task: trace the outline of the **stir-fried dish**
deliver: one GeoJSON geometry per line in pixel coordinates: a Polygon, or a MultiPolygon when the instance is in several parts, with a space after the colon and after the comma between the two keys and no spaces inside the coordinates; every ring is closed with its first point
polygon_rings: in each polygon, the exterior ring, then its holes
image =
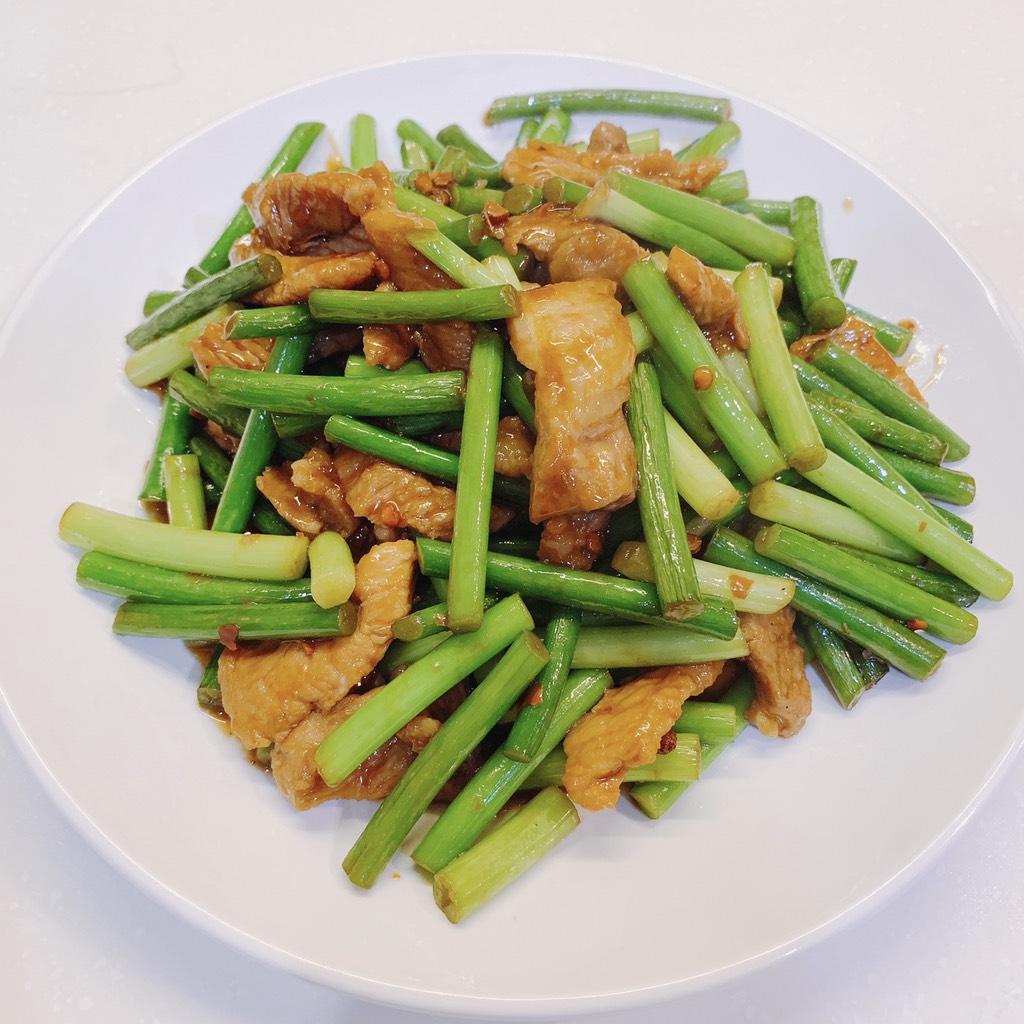
{"type": "Polygon", "coordinates": [[[343,865],[354,884],[369,888],[401,848],[434,877],[435,900],[453,922],[473,911],[581,823],[581,812],[608,811],[627,798],[651,818],[662,817],[749,723],[766,737],[796,738],[820,699],[851,707],[891,669],[921,680],[934,673],[949,646],[974,640],[977,599],[1001,600],[1013,585],[1009,572],[980,551],[958,509],[974,500],[975,481],[960,467],[969,445],[932,411],[901,363],[914,331],[846,301],[857,261],[827,255],[821,206],[811,197],[752,199],[745,173],[727,162],[741,135],[725,100],[615,91],[506,97],[491,105],[485,123],[519,120],[515,145],[494,156],[456,124],[431,134],[416,121],[400,122],[401,167],[379,160],[377,124],[363,114],[352,120],[348,162],[303,168],[322,124],[298,125],[260,181],[239,183],[243,207],[179,289],[149,295],[143,321],[129,333],[128,378],[160,397],[163,419],[140,498],[150,515],[132,517],[77,503],[64,513],[61,536],[82,549],[78,582],[121,598],[113,626],[119,634],[184,639],[200,656],[199,704],[226,722],[234,739],[299,811],[336,799],[379,803],[343,865]],[[673,151],[661,132],[688,130],[682,119],[714,122],[673,151]],[[646,114],[655,127],[628,134],[615,113],[646,114]],[[579,110],[606,116],[581,137],[573,127],[579,110]],[[414,847],[402,846],[424,814],[432,821],[414,847]]]}

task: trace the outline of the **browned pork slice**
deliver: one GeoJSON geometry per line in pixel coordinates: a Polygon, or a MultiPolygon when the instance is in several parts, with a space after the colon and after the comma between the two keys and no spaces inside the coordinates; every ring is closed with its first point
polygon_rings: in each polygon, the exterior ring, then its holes
{"type": "Polygon", "coordinates": [[[314,709],[328,711],[374,669],[392,640],[391,625],[411,610],[416,554],[414,543],[404,540],[375,546],[357,562],[354,600],[358,603],[357,626],[350,636],[311,641],[284,641],[276,643],[240,644],[234,649],[225,649],[219,662],[218,673],[224,709],[229,718],[232,730],[247,749],[262,748],[281,740],[314,709]]]}
{"type": "Polygon", "coordinates": [[[192,355],[201,376],[206,378],[214,367],[225,366],[243,369],[263,370],[273,347],[274,338],[230,339],[225,338],[225,320],[208,324],[200,336],[189,344],[192,355]]]}
{"type": "MultiPolygon", "coordinates": [[[[420,334],[407,325],[401,324],[366,324],[362,330],[362,339],[363,353],[369,365],[380,366],[390,370],[398,369],[414,356],[418,350],[421,338],[420,334]]],[[[376,291],[392,291],[397,290],[391,281],[379,284],[376,291]]]]}
{"type": "Polygon", "coordinates": [[[589,570],[604,550],[604,539],[611,513],[603,509],[597,511],[567,515],[555,515],[544,521],[537,557],[540,562],[576,569],[589,570]]]}
{"type": "Polygon", "coordinates": [[[340,171],[325,171],[308,175],[296,172],[277,175],[249,186],[242,197],[255,223],[252,240],[254,246],[292,255],[320,255],[362,251],[371,248],[359,222],[359,215],[372,201],[378,186],[370,177],[340,171]]]}
{"type": "Polygon", "coordinates": [[[635,154],[629,151],[624,130],[603,122],[595,128],[588,151],[580,153],[574,147],[532,140],[525,146],[511,150],[503,162],[503,176],[512,185],[526,183],[541,188],[547,179],[560,176],[591,187],[608,171],[616,170],[659,183],[674,189],[695,192],[701,191],[726,168],[726,161],[716,157],[707,157],[685,163],[675,158],[670,151],[635,154]]]}
{"type": "Polygon", "coordinates": [[[852,314],[838,327],[823,333],[805,336],[790,345],[791,352],[801,358],[807,360],[816,344],[825,341],[832,342],[882,374],[923,405],[927,406],[927,402],[914,381],[888,350],[879,341],[873,328],[852,314]]]}
{"type": "MultiPolygon", "coordinates": [[[[345,499],[355,514],[365,518],[376,526],[391,529],[411,529],[429,538],[450,542],[454,524],[455,492],[452,488],[432,482],[423,475],[383,460],[372,460],[362,465],[358,473],[350,474],[345,487],[345,499]]],[[[496,531],[506,525],[511,517],[510,511],[492,505],[491,528],[496,531]]],[[[339,454],[336,463],[347,457],[339,454]]]]}
{"type": "Polygon", "coordinates": [[[330,712],[313,711],[282,740],[275,745],[271,757],[271,770],[281,790],[297,809],[305,810],[331,799],[382,800],[388,795],[422,749],[440,726],[440,722],[426,715],[417,716],[394,736],[388,740],[337,786],[328,787],[318,773],[315,761],[316,748],[333,730],[379,692],[379,688],[363,694],[351,694],[341,699],[330,712]]]}
{"type": "Polygon", "coordinates": [[[597,705],[575,724],[565,738],[566,768],[563,781],[568,795],[575,803],[589,810],[599,810],[615,806],[627,768],[651,763],[661,748],[663,738],[672,728],[679,716],[684,700],[704,690],[714,679],[721,667],[720,661],[698,665],[665,667],[652,670],[606,692],[597,705]]]}
{"type": "Polygon", "coordinates": [[[789,606],[770,614],[739,613],[740,629],[749,649],[746,661],[755,681],[755,698],[745,716],[763,735],[789,737],[799,732],[810,713],[812,704],[810,686],[805,670],[804,656],[794,634],[795,613],[789,606]]]}
{"type": "Polygon", "coordinates": [[[552,516],[617,508],[631,501],[636,493],[637,473],[634,448],[623,411],[635,358],[635,348],[612,281],[596,279],[552,284],[520,293],[520,315],[508,321],[510,341],[520,362],[535,373],[536,442],[531,483],[530,519],[537,524],[552,516]]]}
{"type": "Polygon", "coordinates": [[[707,336],[715,351],[720,354],[731,349],[745,350],[749,348],[749,340],[741,317],[739,298],[732,285],[713,270],[685,251],[677,247],[670,252],[666,276],[697,324],[707,336]]]}
{"type": "MultiPolygon", "coordinates": [[[[498,424],[495,459],[495,472],[508,477],[529,477],[533,471],[534,437],[528,426],[517,416],[501,417],[498,424]]],[[[462,431],[449,431],[433,437],[432,443],[447,451],[458,453],[461,446],[462,431]]]]}
{"type": "Polygon", "coordinates": [[[262,253],[270,253],[279,261],[283,274],[278,281],[251,294],[246,300],[258,305],[269,306],[301,303],[307,301],[311,291],[317,288],[351,289],[360,286],[373,277],[378,271],[377,259],[371,251],[311,256],[294,256],[255,246],[249,236],[234,245],[231,256],[232,262],[236,263],[262,253]]]}
{"type": "Polygon", "coordinates": [[[356,531],[358,524],[357,518],[345,498],[344,482],[337,476],[334,457],[323,448],[313,446],[303,458],[291,463],[269,468],[257,479],[257,487],[285,520],[299,531],[311,537],[326,529],[351,537],[356,531]]]}
{"type": "Polygon", "coordinates": [[[547,264],[550,279],[554,282],[595,278],[605,278],[618,282],[631,264],[644,255],[645,250],[627,234],[608,225],[581,219],[574,216],[572,207],[555,204],[543,204],[530,212],[509,218],[501,233],[504,248],[512,254],[520,244],[527,249],[538,259],[547,264]]]}

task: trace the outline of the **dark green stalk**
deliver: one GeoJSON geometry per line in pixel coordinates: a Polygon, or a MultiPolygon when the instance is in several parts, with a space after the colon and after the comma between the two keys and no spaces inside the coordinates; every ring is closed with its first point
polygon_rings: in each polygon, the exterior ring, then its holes
{"type": "Polygon", "coordinates": [[[741,202],[748,196],[749,190],[746,172],[741,171],[724,172],[719,175],[697,194],[704,200],[712,201],[726,207],[741,202]]]}
{"type": "Polygon", "coordinates": [[[921,565],[912,565],[859,549],[838,545],[844,550],[913,586],[962,608],[970,607],[980,598],[978,591],[964,583],[957,577],[944,572],[938,572],[921,565]]]}
{"type": "Polygon", "coordinates": [[[484,612],[485,568],[487,552],[502,379],[503,339],[495,331],[478,331],[473,343],[465,389],[465,408],[459,462],[449,576],[448,609],[448,628],[456,634],[478,629],[484,612]]]}
{"type": "Polygon", "coordinates": [[[281,334],[310,332],[321,326],[310,314],[307,304],[290,305],[242,309],[230,315],[225,322],[224,329],[225,337],[230,340],[263,337],[276,337],[281,334]]]}
{"type": "MultiPolygon", "coordinates": [[[[299,123],[292,131],[263,174],[261,180],[296,170],[325,126],[321,122],[299,123]]],[[[242,205],[220,236],[197,265],[206,275],[213,275],[228,267],[231,247],[241,237],[253,229],[254,223],[247,207],[242,205]]]]}
{"type": "Polygon", "coordinates": [[[721,443],[703,410],[691,381],[684,378],[671,360],[662,349],[655,347],[650,355],[657,372],[663,401],[666,408],[702,450],[709,452],[721,443]]]}
{"type": "Polygon", "coordinates": [[[221,427],[228,433],[240,438],[244,430],[248,417],[246,411],[238,406],[227,403],[214,393],[206,382],[188,370],[179,370],[172,375],[168,382],[168,394],[192,410],[221,427]]]}
{"type": "Polygon", "coordinates": [[[479,164],[492,165],[498,162],[484,149],[458,124],[451,124],[438,131],[436,137],[439,143],[445,146],[452,146],[462,149],[470,160],[479,164]]]}
{"type": "Polygon", "coordinates": [[[237,640],[322,638],[349,635],[355,630],[357,614],[355,606],[350,604],[331,609],[323,609],[311,601],[293,601],[280,604],[224,605],[177,605],[139,601],[128,601],[121,605],[115,615],[113,629],[115,634],[155,638],[176,639],[192,642],[207,642],[225,638],[226,631],[237,640]]]}
{"type": "Polygon", "coordinates": [[[517,360],[511,346],[505,346],[503,361],[502,392],[504,398],[534,434],[536,430],[534,406],[525,392],[523,381],[525,370],[517,360]]]}
{"type": "MultiPolygon", "coordinates": [[[[686,225],[715,239],[752,260],[785,267],[793,260],[796,247],[793,238],[709,200],[634,176],[612,171],[603,178],[610,189],[650,210],[686,225]]],[[[742,269],[742,265],[726,269],[742,269]]],[[[711,266],[721,266],[715,262],[710,262],[711,266]]],[[[585,208],[579,212],[586,216],[585,208]]]]}
{"type": "Polygon", "coordinates": [[[377,132],[375,119],[369,115],[361,113],[353,117],[350,124],[350,163],[353,170],[359,170],[368,167],[378,160],[377,132]]]}
{"type": "Polygon", "coordinates": [[[459,220],[464,215],[414,190],[396,185],[394,189],[394,194],[397,207],[404,212],[412,212],[440,226],[459,220]]]}
{"type": "Polygon", "coordinates": [[[705,157],[718,156],[727,151],[739,141],[741,134],[739,126],[731,120],[724,120],[712,128],[705,134],[694,140],[678,151],[675,155],[676,159],[685,162],[698,160],[705,157]]]}
{"type": "MultiPolygon", "coordinates": [[[[457,482],[460,460],[458,455],[344,416],[334,416],[329,419],[324,429],[324,436],[328,440],[389,461],[421,473],[452,483],[457,482]]],[[[495,474],[493,487],[495,497],[519,505],[527,505],[529,498],[529,481],[495,474]]]]}
{"type": "Polygon", "coordinates": [[[754,538],[754,547],[757,552],[870,605],[938,638],[956,644],[965,644],[975,637],[978,621],[973,614],[907,583],[848,552],[795,530],[777,524],[760,530],[754,538]]]}
{"type": "Polygon", "coordinates": [[[638,501],[645,539],[652,554],[656,589],[664,618],[676,621],[691,619],[704,609],[689,547],[681,508],[674,480],[660,390],[655,370],[648,362],[637,362],[632,375],[627,417],[636,452],[639,478],[638,501]]]}
{"type": "Polygon", "coordinates": [[[817,493],[769,479],[753,488],[748,497],[748,508],[752,514],[769,522],[780,523],[825,539],[907,562],[922,562],[921,555],[913,545],[886,530],[857,510],[817,493]]]}
{"type": "Polygon", "coordinates": [[[935,435],[948,445],[947,458],[951,461],[958,461],[970,452],[970,445],[926,407],[905,392],[897,385],[876,370],[829,341],[822,341],[816,345],[809,360],[813,366],[842,383],[884,413],[921,430],[935,435]]]}
{"type": "Polygon", "coordinates": [[[702,745],[706,743],[731,741],[738,733],[738,725],[736,707],[729,703],[696,699],[687,699],[684,703],[679,717],[673,727],[673,731],[678,734],[695,734],[702,745]]]}
{"type": "Polygon", "coordinates": [[[449,717],[381,804],[343,861],[343,867],[351,882],[363,888],[370,888],[393,855],[440,790],[514,702],[547,661],[547,653],[539,639],[529,632],[524,632],[510,647],[498,663],[449,717]]]}
{"type": "Polygon", "coordinates": [[[748,653],[746,642],[736,633],[727,638],[696,631],[686,624],[631,625],[587,625],[581,629],[572,661],[572,668],[633,668],[688,664],[741,657],[748,653]]]}
{"type": "Polygon", "coordinates": [[[613,190],[605,177],[576,206],[576,215],[582,218],[602,221],[639,238],[669,250],[677,246],[685,250],[707,265],[725,269],[740,270],[747,264],[747,258],[736,249],[701,230],[652,210],[622,193],[613,190]]]}
{"type": "MultiPolygon", "coordinates": [[[[210,529],[218,532],[239,533],[245,529],[253,510],[257,493],[256,479],[268,466],[277,441],[270,413],[265,410],[255,409],[250,412],[210,529]]],[[[312,342],[312,336],[307,334],[282,335],[277,339],[263,374],[298,373],[304,365],[312,342]]]]}
{"type": "Polygon", "coordinates": [[[826,453],[824,445],[793,368],[788,349],[782,334],[769,289],[768,275],[763,265],[753,264],[739,273],[734,284],[740,302],[743,321],[747,329],[750,343],[748,358],[750,369],[773,429],[774,436],[789,466],[799,471],[816,468],[824,461],[826,453]]]}
{"type": "Polygon", "coordinates": [[[396,127],[396,133],[401,140],[414,142],[421,146],[426,152],[432,164],[436,163],[445,149],[445,144],[439,141],[433,136],[415,120],[406,118],[399,121],[396,127]]]}
{"type": "Polygon", "coordinates": [[[489,201],[503,206],[506,194],[504,189],[457,185],[451,186],[452,198],[451,208],[465,215],[481,214],[489,201]]]}
{"type": "Polygon", "coordinates": [[[924,461],[908,457],[887,449],[885,458],[923,497],[960,506],[966,506],[972,503],[976,494],[976,483],[974,477],[968,473],[930,464],[924,461]]]}
{"type": "Polygon", "coordinates": [[[719,528],[711,537],[704,551],[705,559],[734,567],[793,578],[796,584],[792,605],[794,609],[838,632],[852,642],[869,649],[901,671],[915,679],[924,680],[936,670],[945,653],[942,648],[869,606],[840,594],[773,560],[758,554],[750,540],[726,528],[719,528]]]}
{"type": "Polygon", "coordinates": [[[837,632],[812,619],[806,619],[804,624],[807,641],[826,681],[843,708],[850,709],[855,705],[866,688],[866,682],[846,643],[837,632]]]}
{"type": "Polygon", "coordinates": [[[578,826],[580,819],[575,806],[558,787],[550,787],[539,792],[524,808],[501,823],[478,844],[433,876],[434,901],[452,923],[458,923],[518,877],[578,826]]]}
{"type": "Polygon", "coordinates": [[[218,366],[209,373],[209,385],[215,395],[224,401],[251,409],[268,410],[272,412],[324,416],[339,414],[354,416],[379,416],[462,411],[466,377],[461,371],[367,379],[312,375],[295,372],[285,374],[218,366]]]}
{"type": "Polygon", "coordinates": [[[126,335],[128,346],[136,350],[184,326],[227,302],[239,299],[278,280],[281,275],[281,266],[277,258],[268,253],[263,253],[204,279],[157,309],[153,314],[126,335]]]}
{"type": "Polygon", "coordinates": [[[144,482],[139,494],[139,501],[164,501],[166,496],[162,470],[162,460],[165,455],[185,454],[188,450],[188,443],[196,423],[189,406],[168,392],[163,398],[161,404],[161,418],[148,469],[144,482]]]}
{"type": "Polygon", "coordinates": [[[310,579],[302,578],[292,581],[231,579],[166,569],[90,550],[82,556],[77,566],[76,581],[82,586],[124,599],[186,605],[276,604],[311,600],[310,579]]]}
{"type": "Polygon", "coordinates": [[[338,726],[318,747],[315,758],[319,772],[328,785],[338,785],[374,751],[408,722],[457,683],[507,647],[524,631],[533,628],[533,620],[520,597],[512,594],[487,611],[477,631],[446,638],[429,654],[412,663],[386,686],[379,689],[374,697],[338,726]]]}
{"type": "MultiPolygon", "coordinates": [[[[190,448],[199,460],[201,471],[206,480],[205,488],[208,506],[216,508],[231,470],[231,458],[208,435],[198,434],[191,439],[190,448]]],[[[295,535],[295,528],[281,517],[268,500],[261,495],[256,495],[251,524],[255,531],[262,534],[290,536],[295,535]]]]}
{"type": "MultiPolygon", "coordinates": [[[[489,552],[486,561],[486,582],[489,587],[505,592],[520,593],[525,597],[611,615],[644,623],[664,623],[656,590],[652,585],[597,573],[549,565],[525,558],[489,552]]],[[[705,597],[705,610],[700,616],[687,622],[685,626],[723,639],[735,636],[736,615],[727,603],[705,597]]],[[[451,563],[450,544],[417,537],[421,568],[426,575],[448,577],[451,563]]],[[[682,629],[683,625],[671,624],[665,628],[682,629]]]]}
{"type": "Polygon", "coordinates": [[[867,411],[863,406],[818,392],[811,392],[807,398],[812,411],[819,420],[822,413],[827,413],[839,419],[866,441],[879,445],[894,453],[900,453],[936,466],[943,460],[948,449],[947,444],[934,435],[917,429],[884,414],[867,411]]]}
{"type": "Polygon", "coordinates": [[[806,474],[811,483],[858,511],[957,576],[991,600],[1000,600],[1006,597],[1012,587],[1012,573],[956,533],[938,516],[923,511],[859,469],[831,453],[822,467],[806,474]]]}
{"type": "Polygon", "coordinates": [[[218,714],[223,713],[223,707],[218,672],[219,660],[225,648],[221,643],[216,643],[204,668],[197,690],[196,696],[199,706],[212,713],[218,714]]]}
{"type": "Polygon", "coordinates": [[[477,321],[500,320],[517,315],[516,290],[508,284],[486,287],[403,292],[316,289],[309,295],[309,310],[316,319],[331,323],[365,324],[370,323],[422,323],[455,320],[477,321]]]}
{"type": "Polygon", "coordinates": [[[527,762],[512,760],[499,748],[485,763],[443,812],[412,853],[413,860],[426,870],[437,872],[470,847],[516,791],[535,765],[561,742],[571,726],[596,704],[613,682],[607,670],[571,672],[549,729],[533,758],[527,762]]]}
{"type": "Polygon", "coordinates": [[[794,200],[791,205],[790,230],[796,245],[796,253],[793,259],[794,273],[802,307],[809,324],[816,330],[827,330],[838,326],[846,319],[846,306],[834,280],[823,237],[820,206],[813,198],[804,196],[794,200]]]}
{"type": "Polygon", "coordinates": [[[621,89],[584,89],[580,90],[554,91],[505,96],[494,100],[485,114],[485,123],[489,124],[543,113],[549,107],[556,106],[567,112],[633,113],[664,117],[679,117],[712,121],[725,121],[731,114],[731,104],[727,99],[664,91],[621,89]]]}
{"type": "Polygon", "coordinates": [[[545,109],[538,123],[535,138],[544,142],[564,145],[567,141],[571,128],[571,120],[570,113],[558,105],[551,105],[545,109]]]}
{"type": "Polygon", "coordinates": [[[549,730],[569,677],[570,668],[580,630],[580,613],[572,609],[557,610],[547,624],[544,643],[550,658],[541,672],[530,698],[521,707],[503,748],[506,756],[516,761],[529,762],[537,755],[549,730]]]}
{"type": "Polygon", "coordinates": [[[749,197],[731,207],[738,212],[744,214],[752,214],[764,223],[769,225],[789,228],[791,220],[791,203],[783,200],[769,200],[757,199],[749,197]]]}
{"type": "Polygon", "coordinates": [[[710,386],[696,390],[698,402],[713,427],[748,479],[753,483],[773,477],[786,468],[785,459],[763,425],[753,413],[694,320],[678,298],[656,263],[648,258],[632,264],[623,277],[622,283],[664,352],[685,382],[710,373],[710,386]]]}
{"type": "Polygon", "coordinates": [[[954,531],[970,541],[972,533],[969,524],[947,511],[932,505],[898,472],[886,454],[872,447],[840,419],[818,407],[815,411],[815,416],[830,451],[838,455],[929,516],[936,515],[954,531]]]}

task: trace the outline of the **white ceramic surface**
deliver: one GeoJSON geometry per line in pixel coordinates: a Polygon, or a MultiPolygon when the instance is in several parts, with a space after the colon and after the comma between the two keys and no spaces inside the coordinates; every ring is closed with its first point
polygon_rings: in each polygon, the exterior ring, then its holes
{"type": "MultiPolygon", "coordinates": [[[[432,907],[428,887],[405,860],[368,895],[352,892],[337,865],[366,815],[362,808],[330,807],[298,817],[192,704],[195,667],[176,645],[117,640],[108,633],[112,604],[74,588],[74,555],[54,538],[58,512],[74,499],[130,510],[155,420],[155,404],[123,382],[121,336],[134,322],[146,290],[172,284],[219,230],[243,186],[295,121],[321,118],[343,139],[348,117],[364,108],[377,116],[383,133],[403,115],[435,128],[456,119],[475,127],[487,98],[532,83],[547,89],[589,83],[691,87],[667,75],[584,60],[524,57],[464,59],[380,68],[309,86],[234,117],[171,154],[127,188],[50,261],[6,326],[0,377],[0,425],[16,437],[31,413],[36,442],[10,455],[11,472],[29,474],[41,448],[74,452],[60,473],[42,479],[25,507],[4,506],[3,525],[24,538],[6,574],[13,593],[48,595],[18,605],[16,630],[29,641],[14,651],[0,677],[9,712],[55,796],[100,848],[134,879],[213,932],[305,976],[375,1000],[448,1012],[518,1014],[595,1009],[676,995],[780,954],[863,905],[948,837],[1020,739],[1024,697],[1008,683],[1014,599],[983,610],[981,637],[971,648],[951,653],[936,679],[924,685],[890,678],[847,715],[819,690],[816,711],[800,738],[784,745],[748,734],[666,820],[653,825],[628,810],[593,817],[530,877],[465,925],[453,929],[432,907]],[[38,369],[38,353],[60,344],[60,372],[45,390],[24,385],[38,369]],[[476,74],[487,84],[479,107],[455,103],[448,84],[476,74]],[[969,700],[973,726],[962,728],[969,700]],[[515,949],[515,972],[503,957],[515,949]]],[[[976,445],[966,467],[978,478],[980,495],[970,513],[983,548],[1013,567],[1022,553],[1005,510],[1020,502],[1020,484],[999,478],[1000,432],[1020,429],[1021,352],[968,267],[915,209],[851,158],[781,118],[737,99],[734,114],[745,135],[731,162],[748,170],[754,195],[788,197],[810,191],[823,202],[831,251],[861,260],[850,299],[881,314],[920,320],[923,347],[946,354],[946,367],[928,398],[976,445]],[[1006,369],[993,380],[986,372],[993,360],[1006,369]]],[[[684,141],[703,129],[682,121],[664,128],[684,141]]]]}

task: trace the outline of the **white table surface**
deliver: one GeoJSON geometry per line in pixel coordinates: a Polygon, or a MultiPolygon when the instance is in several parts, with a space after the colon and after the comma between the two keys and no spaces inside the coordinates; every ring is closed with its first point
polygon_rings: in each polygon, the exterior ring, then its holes
{"type": "MultiPolygon", "coordinates": [[[[0,205],[5,237],[0,253],[0,320],[58,241],[128,179],[184,137],[269,94],[337,72],[407,57],[471,50],[527,49],[619,58],[684,73],[765,103],[828,135],[878,170],[932,216],[993,286],[1007,314],[1024,322],[1024,292],[1020,240],[1024,235],[1024,82],[1018,55],[1024,8],[997,0],[961,5],[915,0],[781,0],[723,5],[684,2],[626,5],[600,1],[498,6],[396,0],[371,7],[344,3],[215,3],[180,0],[170,6],[107,0],[87,4],[38,0],[6,7],[0,46],[0,205]]],[[[13,1022],[92,1021],[113,1024],[355,1021],[392,1024],[411,1015],[357,1002],[266,966],[199,932],[119,876],[54,807],[10,738],[0,730],[0,1020],[13,1022]]],[[[829,937],[735,982],[673,1003],[591,1019],[626,1024],[695,1020],[714,1022],[1007,1022],[1024,1020],[1024,758],[1016,757],[945,849],[887,900],[829,937]]]]}

